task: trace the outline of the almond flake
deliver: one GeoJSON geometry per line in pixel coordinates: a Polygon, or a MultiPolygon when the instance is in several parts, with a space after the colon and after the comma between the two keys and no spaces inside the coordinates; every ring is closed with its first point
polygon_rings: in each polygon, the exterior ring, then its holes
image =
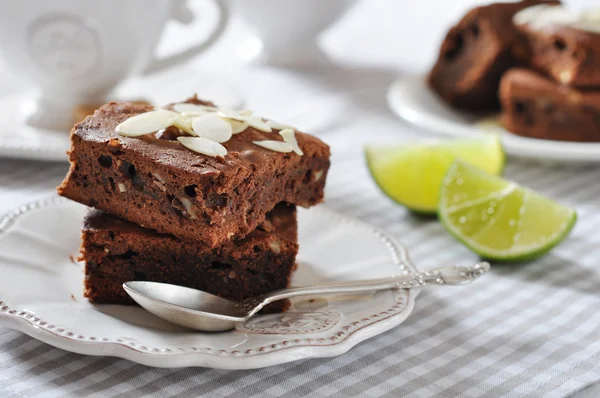
{"type": "Polygon", "coordinates": [[[173,121],[179,116],[178,113],[168,110],[160,109],[158,110],[152,111],[139,114],[132,117],[119,124],[115,129],[118,134],[129,137],[135,137],[153,133],[173,125],[173,121]]]}
{"type": "Polygon", "coordinates": [[[225,108],[219,108],[218,113],[219,116],[229,119],[231,119],[244,122],[247,116],[242,115],[242,114],[237,111],[225,108]]]}
{"type": "Polygon", "coordinates": [[[182,115],[180,116],[179,116],[173,120],[172,125],[189,134],[195,136],[197,135],[194,130],[192,126],[192,119],[188,117],[182,115]]]}
{"type": "Polygon", "coordinates": [[[228,121],[231,125],[232,129],[232,134],[238,134],[244,131],[248,128],[248,124],[235,120],[231,119],[227,119],[227,123],[228,121]]]}
{"type": "Polygon", "coordinates": [[[219,156],[225,156],[227,152],[226,148],[220,144],[214,141],[201,137],[178,137],[177,139],[182,145],[191,150],[195,152],[214,157],[219,156]]]}
{"type": "Polygon", "coordinates": [[[232,125],[216,114],[206,114],[193,119],[192,125],[196,135],[203,137],[216,142],[222,143],[228,141],[232,135],[232,125]]]}
{"type": "Polygon", "coordinates": [[[267,120],[266,124],[272,128],[274,129],[281,130],[289,129],[294,131],[297,130],[295,127],[288,125],[283,124],[272,120],[267,120]]]}
{"type": "Polygon", "coordinates": [[[253,144],[257,145],[264,148],[277,152],[288,153],[293,151],[293,147],[289,144],[285,142],[280,141],[268,140],[264,140],[262,141],[253,141],[253,144]]]}
{"type": "Polygon", "coordinates": [[[262,118],[255,116],[249,116],[244,119],[247,124],[256,129],[265,132],[272,132],[272,130],[270,126],[265,123],[262,119],[262,118]]]}
{"type": "Polygon", "coordinates": [[[279,132],[279,134],[283,137],[284,141],[285,142],[292,146],[294,152],[300,156],[302,156],[303,152],[300,148],[296,139],[294,131],[290,129],[284,129],[279,132]]]}
{"type": "Polygon", "coordinates": [[[180,114],[185,117],[191,117],[191,118],[200,116],[206,114],[211,113],[209,112],[200,111],[198,112],[181,112],[180,114]]]}
{"type": "Polygon", "coordinates": [[[196,113],[201,114],[209,112],[216,112],[217,108],[210,106],[201,105],[189,103],[179,103],[174,105],[173,106],[173,110],[177,112],[184,113],[196,113]]]}

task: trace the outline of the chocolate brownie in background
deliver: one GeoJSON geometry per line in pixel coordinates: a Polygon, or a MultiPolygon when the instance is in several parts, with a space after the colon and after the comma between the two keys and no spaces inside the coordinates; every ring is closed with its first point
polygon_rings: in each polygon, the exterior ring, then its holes
{"type": "Polygon", "coordinates": [[[507,129],[516,134],[532,138],[567,141],[594,142],[600,142],[600,90],[583,90],[559,84],[540,74],[530,70],[515,67],[504,74],[500,86],[500,98],[502,105],[502,123],[507,129]]]}
{"type": "Polygon", "coordinates": [[[514,21],[518,29],[525,36],[530,47],[531,56],[529,63],[530,67],[547,75],[558,83],[581,88],[600,88],[600,11],[580,12],[571,11],[561,6],[540,5],[523,10],[515,15],[514,21]]]}
{"type": "MultiPolygon", "coordinates": [[[[295,206],[281,203],[268,213],[266,219],[259,227],[244,238],[235,240],[217,248],[210,248],[203,244],[182,241],[171,235],[158,233],[96,210],[91,210],[85,219],[82,234],[81,260],[85,260],[85,296],[94,303],[135,304],[122,288],[124,282],[136,280],[154,281],[174,284],[206,291],[234,301],[238,301],[287,287],[295,266],[295,260],[298,249],[296,213],[295,206]]],[[[287,302],[279,300],[265,309],[270,312],[283,310],[287,302]]]]}
{"type": "Polygon", "coordinates": [[[428,77],[429,86],[444,100],[455,108],[473,112],[485,112],[499,109],[497,91],[502,74],[513,66],[525,63],[528,57],[526,46],[512,21],[515,14],[524,8],[539,4],[558,4],[559,1],[525,0],[514,3],[496,3],[471,9],[447,34],[441,46],[437,60],[428,77]]]}

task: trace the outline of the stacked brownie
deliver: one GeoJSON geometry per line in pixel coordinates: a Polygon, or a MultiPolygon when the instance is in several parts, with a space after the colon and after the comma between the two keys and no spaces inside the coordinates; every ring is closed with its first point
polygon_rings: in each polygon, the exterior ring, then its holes
{"type": "MultiPolygon", "coordinates": [[[[329,164],[329,147],[317,138],[297,131],[293,128],[244,112],[216,108],[211,103],[194,98],[156,110],[151,105],[135,103],[108,103],[74,127],[71,134],[70,171],[57,192],[61,195],[94,208],[85,218],[82,235],[82,258],[86,264],[85,294],[92,302],[128,304],[132,302],[121,287],[125,281],[146,280],[169,283],[200,289],[237,301],[288,286],[298,249],[295,205],[309,207],[321,202],[329,164]]],[[[284,305],[276,303],[270,310],[282,310],[284,305]]]]}
{"type": "Polygon", "coordinates": [[[429,75],[429,84],[440,97],[455,108],[475,112],[493,111],[499,108],[499,103],[497,93],[501,77],[510,67],[526,63],[529,56],[528,47],[513,22],[513,16],[523,9],[540,4],[558,4],[558,1],[542,0],[524,0],[519,2],[507,3],[495,3],[474,8],[467,13],[455,26],[450,29],[442,43],[437,60],[429,75]]]}
{"type": "Polygon", "coordinates": [[[506,128],[516,134],[529,137],[565,141],[600,142],[600,15],[596,10],[596,16],[584,12],[580,14],[567,10],[560,6],[553,7],[533,7],[525,10],[515,16],[515,23],[519,31],[525,38],[530,48],[530,56],[527,68],[514,68],[504,75],[500,84],[499,96],[502,107],[502,121],[506,128]]]}
{"type": "Polygon", "coordinates": [[[577,13],[566,9],[557,1],[526,0],[516,3],[499,3],[473,9],[449,32],[442,45],[438,59],[429,76],[429,84],[446,102],[458,109],[474,112],[501,110],[503,123],[507,129],[516,134],[534,138],[589,142],[600,141],[600,27],[600,17],[597,12],[577,13]]]}

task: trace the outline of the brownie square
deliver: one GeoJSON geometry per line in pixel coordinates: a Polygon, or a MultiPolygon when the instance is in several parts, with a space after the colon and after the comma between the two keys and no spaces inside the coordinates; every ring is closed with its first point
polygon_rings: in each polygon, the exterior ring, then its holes
{"type": "MultiPolygon", "coordinates": [[[[162,132],[135,138],[121,136],[114,130],[118,124],[131,117],[154,109],[150,105],[130,103],[108,103],[76,126],[71,131],[70,171],[58,190],[60,195],[162,233],[167,233],[189,242],[203,242],[210,247],[218,247],[231,240],[242,238],[258,227],[268,211],[281,201],[305,207],[320,203],[323,199],[323,192],[330,161],[329,147],[318,138],[299,132],[294,133],[303,154],[277,152],[255,145],[253,141],[282,140],[276,129],[269,133],[250,127],[223,143],[228,152],[225,156],[210,157],[187,149],[177,139],[177,134],[162,132]]],[[[208,104],[193,97],[186,102],[197,104],[208,104]]]]}
{"type": "Polygon", "coordinates": [[[527,7],[538,4],[554,4],[558,1],[525,0],[514,3],[494,3],[472,9],[448,32],[441,46],[437,60],[428,77],[429,85],[439,96],[453,107],[469,111],[478,112],[491,111],[499,108],[497,92],[502,74],[511,67],[523,63],[528,59],[527,48],[512,20],[515,13],[527,7]]]}
{"type": "Polygon", "coordinates": [[[559,84],[538,73],[525,69],[516,68],[510,70],[503,76],[500,87],[500,97],[502,104],[502,122],[509,131],[519,135],[534,138],[565,141],[600,142],[600,90],[581,90],[559,84]]]}
{"type": "MultiPolygon", "coordinates": [[[[295,206],[281,203],[268,213],[266,219],[258,228],[242,239],[235,240],[217,248],[211,248],[201,243],[184,242],[171,235],[158,233],[96,210],[91,210],[85,219],[82,234],[81,260],[85,261],[85,296],[93,303],[134,304],[122,287],[123,282],[135,280],[146,280],[174,284],[203,290],[231,300],[238,301],[287,287],[295,266],[295,259],[298,250],[296,213],[295,206]]],[[[286,301],[277,301],[267,308],[271,311],[283,311],[286,301]]]]}

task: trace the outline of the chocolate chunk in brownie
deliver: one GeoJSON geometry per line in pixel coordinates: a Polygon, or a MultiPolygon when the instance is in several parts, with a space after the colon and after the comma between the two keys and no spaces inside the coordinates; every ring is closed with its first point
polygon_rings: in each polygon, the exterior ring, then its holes
{"type": "MultiPolygon", "coordinates": [[[[329,166],[329,147],[318,138],[299,132],[294,134],[303,154],[278,152],[256,145],[254,141],[283,140],[276,128],[271,132],[264,132],[250,126],[222,144],[229,152],[224,156],[211,157],[189,150],[176,139],[185,133],[171,127],[152,134],[134,138],[120,135],[114,130],[120,123],[134,116],[154,110],[150,105],[127,103],[108,103],[74,127],[71,134],[70,171],[58,190],[59,194],[86,205],[94,207],[139,225],[195,243],[201,241],[211,247],[217,247],[232,239],[242,238],[255,229],[265,218],[265,214],[279,202],[286,202],[305,207],[320,203],[323,199],[323,191],[329,166]]],[[[188,103],[205,105],[210,103],[191,98],[188,103]]]]}
{"type": "Polygon", "coordinates": [[[523,62],[528,58],[527,50],[512,20],[515,13],[524,8],[540,3],[559,3],[554,1],[534,0],[526,0],[515,3],[496,3],[472,9],[448,32],[441,46],[438,58],[429,75],[429,85],[439,96],[453,107],[474,112],[492,111],[499,108],[497,93],[500,78],[507,69],[523,62]]]}
{"type": "MultiPolygon", "coordinates": [[[[158,233],[93,209],[85,218],[82,236],[82,252],[81,259],[85,261],[85,295],[90,301],[98,303],[130,304],[134,303],[121,287],[125,281],[142,280],[174,284],[203,290],[231,300],[238,301],[287,287],[295,265],[295,258],[298,250],[296,212],[294,206],[281,203],[268,213],[265,221],[243,239],[235,240],[220,247],[210,248],[203,244],[184,242],[171,235],[158,233]]],[[[282,311],[286,301],[278,301],[267,308],[271,311],[282,311]]]]}
{"type": "Polygon", "coordinates": [[[516,68],[510,70],[503,76],[500,87],[500,97],[502,105],[502,122],[509,131],[519,135],[534,138],[553,140],[589,142],[600,142],[600,90],[580,90],[559,84],[538,73],[525,69],[516,68]]]}

